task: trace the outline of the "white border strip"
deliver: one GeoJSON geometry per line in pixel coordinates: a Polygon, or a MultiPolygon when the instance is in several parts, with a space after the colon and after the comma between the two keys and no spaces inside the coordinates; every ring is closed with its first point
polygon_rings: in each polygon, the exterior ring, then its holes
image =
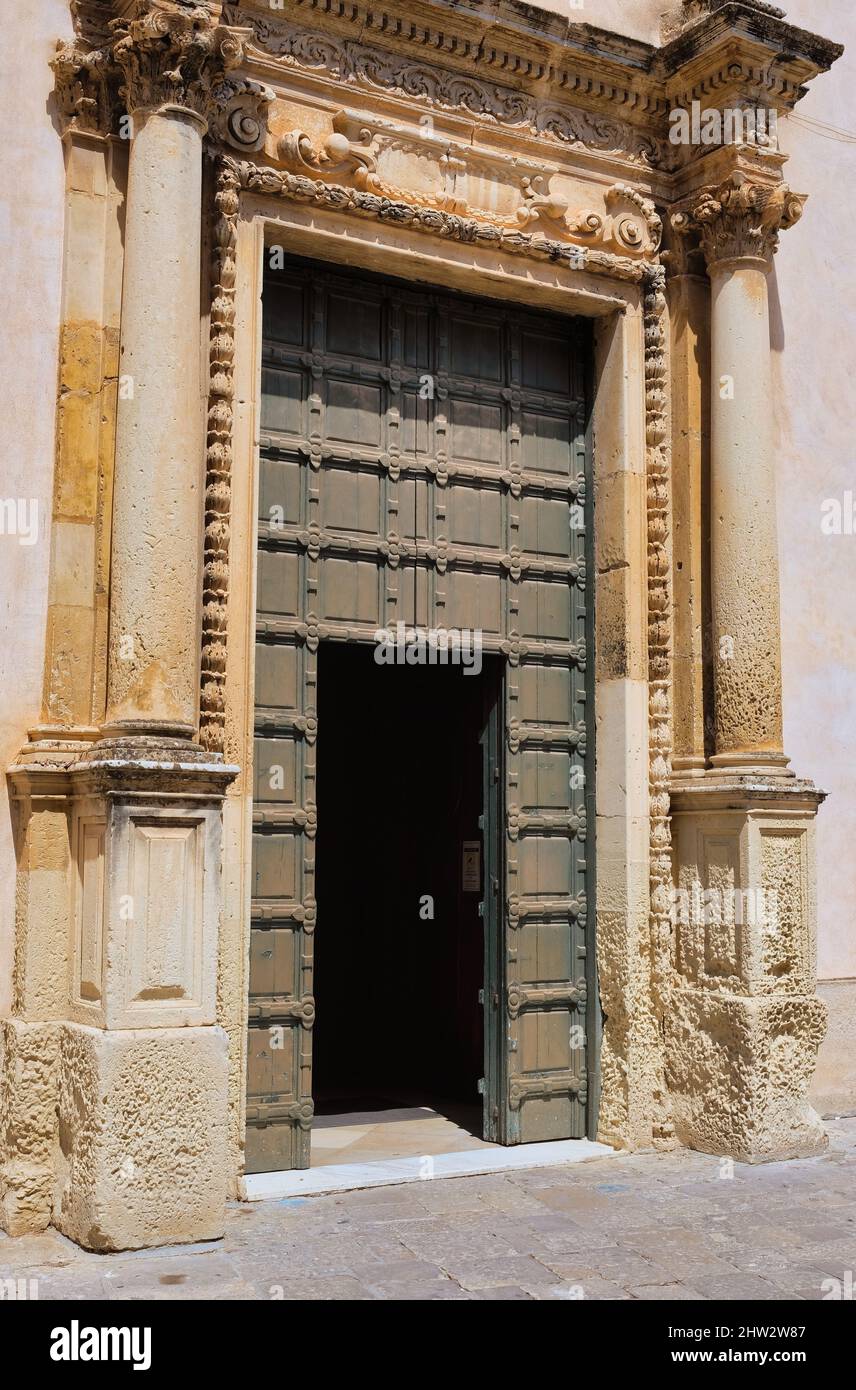
{"type": "Polygon", "coordinates": [[[394,1185],[429,1179],[471,1176],[507,1171],[571,1164],[587,1160],[611,1156],[619,1152],[607,1145],[582,1139],[569,1140],[411,1157],[372,1162],[325,1166],[317,1168],[247,1175],[241,1181],[242,1200],[260,1201],[304,1195],[312,1195],[394,1185]]]}

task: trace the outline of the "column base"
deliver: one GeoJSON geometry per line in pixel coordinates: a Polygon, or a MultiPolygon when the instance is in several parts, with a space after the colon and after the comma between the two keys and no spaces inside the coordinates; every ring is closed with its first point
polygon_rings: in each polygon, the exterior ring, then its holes
{"type": "Polygon", "coordinates": [[[752,1164],[812,1156],[824,1152],[829,1142],[822,1123],[806,1099],[826,1021],[826,1006],[817,998],[806,996],[751,998],[724,993],[715,995],[699,989],[676,989],[665,1029],[675,1132],[686,1147],[752,1164]]]}
{"type": "Polygon", "coordinates": [[[89,1250],[112,1251],[219,1238],[224,1232],[227,1173],[227,1034],[219,1027],[109,1031],[72,1023],[64,1025],[59,1070],[59,1152],[54,1224],[64,1234],[89,1250]]]}
{"type": "Polygon", "coordinates": [[[784,753],[772,752],[761,749],[721,753],[713,755],[710,760],[712,772],[722,774],[732,773],[742,775],[754,775],[770,777],[785,777],[790,778],[796,775],[788,769],[790,760],[784,753]]]}

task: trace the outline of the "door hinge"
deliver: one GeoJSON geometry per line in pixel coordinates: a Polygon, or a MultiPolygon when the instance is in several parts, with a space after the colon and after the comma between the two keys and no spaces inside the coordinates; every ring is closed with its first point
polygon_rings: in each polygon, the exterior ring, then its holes
{"type": "Polygon", "coordinates": [[[485,992],[483,988],[480,988],[478,992],[478,1001],[481,1006],[483,1006],[485,1001],[485,992]]]}
{"type": "Polygon", "coordinates": [[[485,1091],[485,1078],[480,1078],[477,1083],[477,1090],[479,1095],[484,1095],[485,1091]]]}

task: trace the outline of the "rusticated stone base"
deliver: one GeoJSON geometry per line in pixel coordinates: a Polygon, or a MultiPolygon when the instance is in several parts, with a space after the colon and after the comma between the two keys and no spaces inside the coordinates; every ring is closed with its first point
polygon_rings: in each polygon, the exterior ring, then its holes
{"type": "Polygon", "coordinates": [[[63,1029],[59,1082],[59,1176],[54,1224],[66,1235],[91,1250],[107,1251],[218,1238],[223,1235],[226,1187],[227,1037],[220,1027],[107,1031],[69,1023],[63,1029]]]}
{"type": "Polygon", "coordinates": [[[673,994],[665,1031],[676,1137],[687,1147],[755,1164],[822,1153],[828,1142],[824,1128],[806,1097],[826,1024],[826,1006],[817,998],[802,996],[748,997],[680,988],[673,994]]]}
{"type": "Polygon", "coordinates": [[[61,1024],[29,1023],[13,1019],[0,1020],[0,1225],[10,1236],[42,1231],[49,1225],[52,1216],[57,1140],[56,1102],[61,1024]]]}

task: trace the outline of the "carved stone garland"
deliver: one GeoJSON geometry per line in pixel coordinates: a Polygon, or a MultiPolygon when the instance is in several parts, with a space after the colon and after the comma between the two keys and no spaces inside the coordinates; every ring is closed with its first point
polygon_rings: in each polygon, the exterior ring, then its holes
{"type": "MultiPolygon", "coordinates": [[[[224,751],[226,638],[232,455],[235,256],[240,189],[309,201],[415,226],[419,230],[462,241],[488,241],[533,257],[564,261],[567,265],[644,284],[646,424],[650,845],[650,942],[652,1002],[658,1031],[668,1005],[672,956],[670,899],[671,873],[671,837],[669,807],[672,747],[672,602],[670,542],[670,455],[666,393],[665,272],[662,266],[570,246],[518,231],[510,233],[455,215],[422,208],[222,156],[217,179],[211,310],[200,742],[213,753],[224,751]]],[[[654,1121],[655,1138],[671,1138],[667,1093],[663,1080],[654,1121]]]]}
{"type": "Polygon", "coordinates": [[[200,715],[200,742],[208,751],[222,753],[224,748],[227,613],[228,593],[231,493],[236,252],[239,191],[237,176],[227,160],[218,169],[213,240],[209,359],[210,372],[207,429],[200,715]]]}
{"type": "MultiPolygon", "coordinates": [[[[649,748],[650,843],[649,847],[651,986],[655,1023],[660,1033],[669,1003],[672,976],[671,861],[670,785],[672,754],[672,595],[670,541],[671,523],[671,493],[669,427],[666,390],[665,269],[659,265],[646,270],[644,309],[646,414],[649,748]]],[[[670,1140],[673,1133],[669,1112],[668,1094],[661,1061],[658,1067],[660,1087],[653,1119],[654,1139],[670,1140]]]]}

